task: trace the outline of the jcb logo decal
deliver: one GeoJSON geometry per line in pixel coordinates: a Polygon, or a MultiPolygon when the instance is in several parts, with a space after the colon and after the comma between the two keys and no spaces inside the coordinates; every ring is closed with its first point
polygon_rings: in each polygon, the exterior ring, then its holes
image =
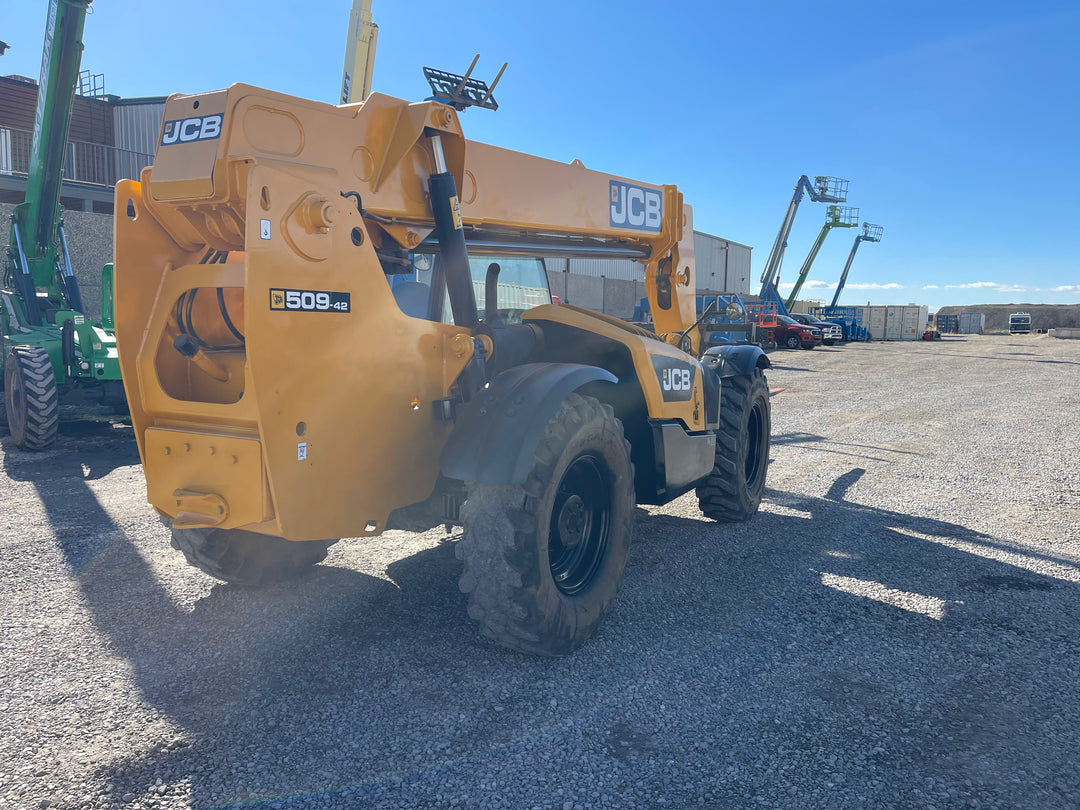
{"type": "Polygon", "coordinates": [[[610,181],[610,226],[657,232],[661,231],[662,213],[662,196],[659,191],[616,181],[610,181]]]}
{"type": "Polygon", "coordinates": [[[689,369],[669,369],[663,369],[662,380],[662,386],[664,391],[679,391],[691,389],[691,374],[689,369]]]}
{"type": "Polygon", "coordinates": [[[691,398],[699,366],[694,363],[658,355],[651,358],[660,385],[662,398],[666,401],[689,401],[691,398]]]}
{"type": "Polygon", "coordinates": [[[173,120],[164,122],[161,145],[168,145],[215,139],[220,136],[223,119],[223,114],[214,114],[207,116],[173,120]]]}

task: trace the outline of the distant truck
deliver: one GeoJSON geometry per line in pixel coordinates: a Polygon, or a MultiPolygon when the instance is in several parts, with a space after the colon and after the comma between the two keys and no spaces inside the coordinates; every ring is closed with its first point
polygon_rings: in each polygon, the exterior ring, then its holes
{"type": "Polygon", "coordinates": [[[822,343],[826,346],[831,346],[838,342],[843,340],[843,331],[841,326],[836,323],[822,320],[814,316],[801,313],[792,313],[790,317],[802,324],[820,330],[822,334],[822,343]]]}
{"type": "Polygon", "coordinates": [[[1023,312],[1019,312],[1010,314],[1009,321],[1009,334],[1027,334],[1031,333],[1031,317],[1029,313],[1023,312]]]}
{"type": "Polygon", "coordinates": [[[821,344],[823,339],[821,330],[815,327],[803,325],[790,316],[778,315],[775,330],[775,340],[778,345],[791,349],[796,349],[801,347],[805,349],[812,349],[821,344]]]}

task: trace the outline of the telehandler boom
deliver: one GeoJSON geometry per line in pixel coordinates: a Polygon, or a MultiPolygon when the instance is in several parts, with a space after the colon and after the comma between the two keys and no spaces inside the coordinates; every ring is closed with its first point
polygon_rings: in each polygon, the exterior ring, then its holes
{"type": "Polygon", "coordinates": [[[72,106],[78,80],[84,24],[91,0],[49,0],[25,200],[13,209],[0,291],[0,368],[3,390],[0,422],[5,415],[13,442],[24,450],[43,451],[52,446],[58,433],[60,403],[96,402],[123,408],[120,368],[112,328],[112,268],[107,264],[102,273],[102,322],[92,322],[84,313],[83,300],[67,248],[60,195],[72,106]]]}
{"type": "Polygon", "coordinates": [[[538,654],[565,655],[590,637],[611,607],[628,553],[635,502],[661,504],[695,488],[704,514],[719,521],[746,520],[757,511],[765,481],[771,430],[765,355],[755,346],[719,346],[697,360],[692,213],[675,186],[657,186],[465,140],[456,110],[438,102],[409,103],[374,93],[360,105],[331,106],[236,84],[226,91],[169,98],[154,165],[118,188],[116,242],[116,323],[121,364],[152,506],[172,524],[173,543],[193,565],[223,580],[254,584],[286,578],[319,561],[338,538],[376,535],[389,528],[427,529],[445,523],[461,524],[462,589],[483,632],[506,646],[538,654]],[[642,261],[657,335],[595,312],[550,303],[543,256],[622,256],[642,261]]]}

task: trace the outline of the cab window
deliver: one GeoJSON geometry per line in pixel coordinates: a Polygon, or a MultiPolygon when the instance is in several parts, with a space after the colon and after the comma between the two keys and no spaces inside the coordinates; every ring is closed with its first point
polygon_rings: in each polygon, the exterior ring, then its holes
{"type": "MultiPolygon", "coordinates": [[[[470,270],[479,318],[489,320],[486,296],[486,281],[488,269],[493,263],[498,265],[497,305],[491,315],[503,324],[519,323],[524,312],[534,307],[552,303],[543,261],[535,257],[478,255],[470,257],[470,270]]],[[[454,323],[448,295],[443,287],[441,300],[436,300],[433,287],[438,284],[439,255],[415,254],[410,256],[411,272],[389,274],[388,279],[396,301],[403,312],[411,317],[429,319],[446,323],[454,323]]]]}

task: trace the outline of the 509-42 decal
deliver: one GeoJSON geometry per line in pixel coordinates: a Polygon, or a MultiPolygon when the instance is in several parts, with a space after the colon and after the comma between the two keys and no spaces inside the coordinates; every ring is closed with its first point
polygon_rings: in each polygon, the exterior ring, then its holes
{"type": "Polygon", "coordinates": [[[350,293],[344,292],[270,288],[270,310],[291,311],[341,313],[347,313],[351,311],[351,300],[350,293]]]}

